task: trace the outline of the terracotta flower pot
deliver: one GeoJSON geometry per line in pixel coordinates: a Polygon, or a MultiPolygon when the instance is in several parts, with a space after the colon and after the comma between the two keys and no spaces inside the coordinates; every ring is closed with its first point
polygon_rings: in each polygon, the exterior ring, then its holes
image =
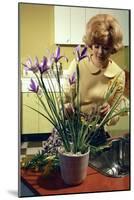
{"type": "Polygon", "coordinates": [[[83,154],[78,154],[66,153],[62,151],[63,150],[59,148],[58,150],[59,152],[60,167],[61,173],[62,178],[66,184],[71,185],[77,185],[83,182],[87,175],[87,171],[89,156],[89,150],[87,153],[83,154]]]}

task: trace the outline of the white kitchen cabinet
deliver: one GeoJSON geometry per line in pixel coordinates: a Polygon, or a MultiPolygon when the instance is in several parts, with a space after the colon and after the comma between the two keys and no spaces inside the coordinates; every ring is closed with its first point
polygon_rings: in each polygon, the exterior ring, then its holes
{"type": "MultiPolygon", "coordinates": [[[[53,128],[53,126],[46,118],[39,114],[38,117],[38,122],[39,124],[38,129],[38,133],[51,133],[53,128]]],[[[48,117],[48,114],[45,112],[43,106],[42,108],[40,101],[39,103],[39,107],[38,108],[39,112],[41,112],[48,117]]],[[[49,110],[46,99],[45,99],[43,95],[42,99],[46,107],[47,107],[49,111],[50,113],[50,108],[49,110]]]]}
{"type": "Polygon", "coordinates": [[[85,8],[72,7],[56,6],[55,5],[54,14],[55,39],[55,44],[78,44],[82,43],[82,38],[84,34],[85,30],[85,8]]]}
{"type": "MultiPolygon", "coordinates": [[[[29,106],[37,110],[37,111],[44,112],[42,113],[46,114],[42,108],[41,110],[41,107],[37,97],[36,94],[29,92],[25,92],[27,93],[22,93],[22,123],[21,121],[22,127],[22,134],[31,134],[44,133],[48,133],[52,132],[53,127],[48,120],[40,115],[40,114],[33,110],[28,107],[27,106],[29,106]],[[24,105],[28,105],[26,106],[24,105]]],[[[44,104],[47,105],[47,103],[44,104]]]]}
{"type": "Polygon", "coordinates": [[[81,8],[73,7],[71,9],[71,22],[70,20],[71,25],[70,23],[71,29],[71,44],[82,44],[82,39],[84,35],[85,31],[85,27],[86,23],[85,18],[85,8],[81,8]]]}
{"type": "Polygon", "coordinates": [[[85,16],[86,20],[86,23],[94,16],[98,14],[100,14],[100,9],[94,8],[87,8],[86,7],[85,12],[86,18],[85,16]]]}
{"type": "Polygon", "coordinates": [[[115,16],[121,25],[123,32],[123,42],[125,46],[128,46],[129,44],[129,11],[127,10],[113,9],[95,8],[71,7],[59,6],[55,6],[54,13],[55,13],[54,17],[55,31],[55,44],[82,44],[82,39],[85,33],[85,27],[87,22],[94,16],[101,13],[106,13],[115,16]]]}
{"type": "Polygon", "coordinates": [[[22,125],[22,134],[29,134],[38,133],[38,114],[37,112],[33,110],[26,106],[29,106],[37,110],[38,110],[38,100],[36,96],[36,94],[32,93],[22,93],[22,123],[21,121],[22,125]]]}
{"type": "MultiPolygon", "coordinates": [[[[44,113],[47,117],[48,116],[41,105],[40,101],[38,99],[36,94],[32,92],[30,92],[28,88],[29,88],[30,82],[30,78],[22,78],[21,83],[21,104],[22,102],[21,109],[22,113],[21,118],[21,124],[22,134],[25,134],[50,133],[52,132],[53,126],[47,119],[42,116],[37,112],[33,110],[26,106],[29,106],[35,109],[40,112],[44,113]]],[[[57,82],[55,78],[53,78],[51,79],[55,88],[55,90],[51,90],[55,93],[59,92],[58,86],[57,82]]],[[[43,80],[47,90],[49,91],[50,89],[49,84],[48,86],[48,81],[45,77],[43,80]]],[[[43,95],[42,99],[45,104],[49,110],[46,99],[45,99],[43,95]]],[[[63,85],[64,79],[61,78],[61,85],[63,85]]],[[[33,80],[35,80],[34,77],[33,80]]]]}
{"type": "Polygon", "coordinates": [[[70,23],[71,15],[70,17],[71,8],[69,7],[59,6],[55,6],[54,9],[54,25],[55,37],[54,39],[56,44],[70,44],[70,23]]]}

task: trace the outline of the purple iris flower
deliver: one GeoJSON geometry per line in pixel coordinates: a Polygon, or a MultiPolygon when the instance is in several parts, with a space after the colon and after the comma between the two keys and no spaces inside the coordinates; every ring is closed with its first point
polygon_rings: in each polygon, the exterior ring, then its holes
{"type": "Polygon", "coordinates": [[[35,93],[38,93],[39,89],[39,85],[36,84],[32,78],[31,77],[31,81],[29,91],[31,91],[35,93]]]}
{"type": "Polygon", "coordinates": [[[47,71],[50,67],[52,63],[51,61],[47,59],[48,58],[44,56],[42,61],[39,65],[39,67],[38,67],[41,73],[42,74],[47,71]]]}
{"type": "Polygon", "coordinates": [[[52,58],[55,62],[56,64],[61,58],[65,58],[65,59],[68,63],[68,60],[66,56],[61,56],[60,53],[60,47],[58,46],[55,52],[56,53],[52,55],[52,58]]]}
{"type": "Polygon", "coordinates": [[[69,77],[69,81],[70,85],[77,83],[76,82],[76,74],[75,71],[71,77],[69,77]]]}
{"type": "Polygon", "coordinates": [[[75,49],[76,54],[76,58],[78,62],[86,57],[90,58],[89,57],[87,54],[87,47],[85,46],[82,50],[81,52],[81,47],[79,44],[75,49]]]}
{"type": "Polygon", "coordinates": [[[31,59],[32,58],[28,58],[26,62],[26,64],[23,64],[24,66],[24,68],[27,75],[28,71],[33,71],[31,72],[36,73],[38,71],[39,61],[38,63],[38,59],[39,58],[35,57],[34,64],[31,59]]]}

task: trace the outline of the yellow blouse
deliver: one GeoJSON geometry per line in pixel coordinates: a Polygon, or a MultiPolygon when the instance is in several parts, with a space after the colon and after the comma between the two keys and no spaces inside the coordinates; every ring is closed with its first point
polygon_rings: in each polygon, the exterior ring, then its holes
{"type": "MultiPolygon", "coordinates": [[[[100,106],[104,101],[104,99],[109,87],[113,84],[114,81],[116,81],[116,88],[110,97],[108,103],[112,106],[115,101],[121,94],[123,95],[125,83],[125,74],[123,70],[112,60],[110,60],[108,65],[107,68],[101,70],[92,63],[91,58],[90,61],[87,57],[85,58],[79,62],[79,71],[80,75],[79,79],[80,81],[79,85],[80,89],[80,98],[81,112],[88,114],[92,114],[93,112],[97,110],[99,104],[100,106]]],[[[67,74],[64,85],[65,97],[65,103],[67,103],[71,102],[71,98],[76,99],[76,90],[75,85],[74,85],[70,87],[68,79],[68,77],[72,76],[75,71],[76,74],[76,62],[77,61],[73,60],[70,65],[67,74]]],[[[119,120],[119,116],[115,117],[109,121],[108,125],[114,125],[119,120]]],[[[118,108],[114,111],[116,112],[120,109],[119,105],[118,108]]]]}

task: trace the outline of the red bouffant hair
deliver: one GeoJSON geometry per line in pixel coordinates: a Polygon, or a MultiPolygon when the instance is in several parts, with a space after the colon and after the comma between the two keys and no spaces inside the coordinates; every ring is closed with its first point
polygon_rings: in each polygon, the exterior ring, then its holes
{"type": "Polygon", "coordinates": [[[106,43],[110,45],[111,48],[112,46],[112,53],[116,53],[118,51],[123,47],[123,42],[122,44],[123,37],[122,30],[118,22],[113,16],[106,14],[98,14],[90,19],[87,24],[86,27],[86,34],[83,38],[84,43],[90,47],[92,47],[93,44],[106,44],[106,43]]]}

